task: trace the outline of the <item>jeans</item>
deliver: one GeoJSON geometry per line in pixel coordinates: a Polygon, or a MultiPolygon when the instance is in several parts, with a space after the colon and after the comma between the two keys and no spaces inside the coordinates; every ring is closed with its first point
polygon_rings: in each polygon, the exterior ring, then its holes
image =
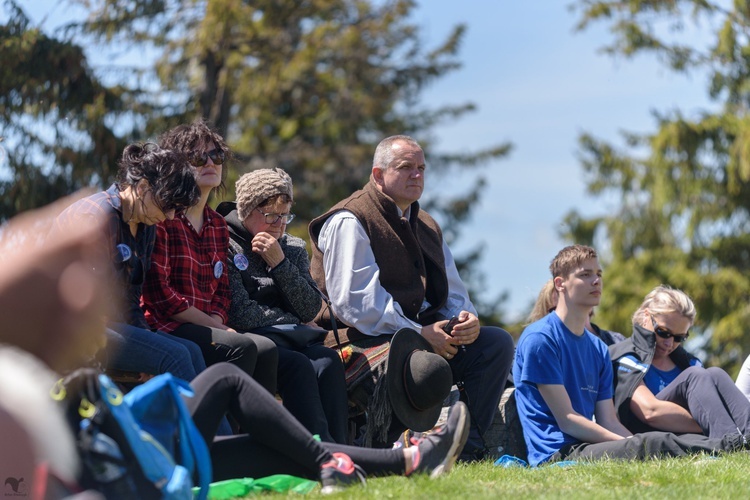
{"type": "Polygon", "coordinates": [[[105,367],[125,371],[143,372],[156,375],[169,372],[176,377],[187,381],[191,380],[206,367],[200,348],[194,342],[161,332],[154,332],[126,324],[114,323],[106,330],[107,340],[106,354],[107,358],[105,367]]]}
{"type": "MultiPolygon", "coordinates": [[[[470,416],[470,430],[468,438],[459,459],[470,461],[484,456],[486,448],[483,436],[488,429],[494,418],[512,366],[514,351],[514,342],[509,333],[499,327],[485,326],[480,328],[480,334],[474,343],[461,346],[454,357],[448,361],[453,375],[453,381],[459,388],[461,400],[467,404],[470,416]]],[[[372,446],[377,447],[393,446],[392,444],[407,427],[393,414],[386,442],[374,441],[372,446]]]]}
{"type": "Polygon", "coordinates": [[[485,447],[483,436],[492,422],[504,389],[512,365],[514,353],[514,342],[509,333],[499,327],[483,326],[475,342],[465,345],[466,349],[459,348],[458,353],[448,361],[454,376],[454,382],[459,386],[461,399],[467,404],[471,418],[470,433],[462,455],[468,459],[475,453],[482,453],[485,447]]]}
{"type": "MultiPolygon", "coordinates": [[[[128,324],[114,323],[106,330],[107,340],[107,360],[106,367],[119,370],[149,373],[156,375],[169,372],[174,376],[187,381],[191,381],[206,368],[202,353],[198,345],[193,342],[162,332],[152,332],[128,324]]],[[[222,418],[219,423],[218,435],[232,435],[232,430],[230,425],[226,419],[222,418]]]]}

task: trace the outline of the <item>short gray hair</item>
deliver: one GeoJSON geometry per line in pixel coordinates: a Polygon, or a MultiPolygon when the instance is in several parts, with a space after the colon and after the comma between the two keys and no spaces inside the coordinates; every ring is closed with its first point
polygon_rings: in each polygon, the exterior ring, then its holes
{"type": "Polygon", "coordinates": [[[389,165],[393,162],[395,155],[392,148],[393,144],[397,142],[404,142],[412,146],[422,149],[418,142],[410,136],[404,135],[395,135],[386,138],[381,141],[376,148],[373,160],[373,167],[383,170],[387,169],[389,165]]]}

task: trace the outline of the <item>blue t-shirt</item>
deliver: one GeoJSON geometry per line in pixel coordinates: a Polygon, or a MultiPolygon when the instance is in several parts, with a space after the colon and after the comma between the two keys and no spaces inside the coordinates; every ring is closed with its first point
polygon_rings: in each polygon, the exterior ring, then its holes
{"type": "Polygon", "coordinates": [[[581,336],[577,336],[566,327],[556,313],[553,312],[527,327],[522,334],[517,345],[513,369],[518,412],[528,450],[528,461],[533,467],[547,460],[564,446],[580,442],[575,438],[562,432],[551,411],[538,390],[537,384],[564,385],[574,410],[589,419],[593,418],[596,402],[613,398],[613,374],[607,346],[599,338],[587,331],[581,336]]]}
{"type": "MultiPolygon", "coordinates": [[[[677,378],[682,371],[678,366],[668,371],[661,370],[651,365],[648,369],[644,377],[643,381],[647,388],[655,395],[663,390],[677,378]]],[[[697,359],[693,358],[690,362],[690,366],[703,366],[697,359]]]]}

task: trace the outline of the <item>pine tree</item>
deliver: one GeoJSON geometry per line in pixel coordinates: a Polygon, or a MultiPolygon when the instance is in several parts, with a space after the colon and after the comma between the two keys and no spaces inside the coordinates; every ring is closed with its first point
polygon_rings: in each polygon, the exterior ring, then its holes
{"type": "Polygon", "coordinates": [[[599,242],[607,251],[606,291],[599,312],[602,324],[630,332],[630,317],[650,289],[662,282],[684,290],[695,300],[698,312],[697,332],[706,332],[708,362],[735,370],[745,357],[750,340],[750,193],[750,117],[747,112],[750,95],[750,7],[744,2],[676,1],[579,1],[576,6],[580,13],[580,30],[596,22],[608,23],[614,40],[604,51],[629,58],[646,52],[657,55],[666,67],[678,72],[708,74],[707,91],[717,108],[687,115],[678,110],[656,114],[656,131],[648,134],[624,134],[625,146],[620,149],[587,133],[580,138],[582,165],[589,178],[588,189],[593,194],[616,193],[622,200],[619,212],[589,221],[574,213],[567,215],[568,236],[580,242],[599,242]],[[694,32],[707,33],[709,42],[703,47],[694,32]]]}
{"type": "Polygon", "coordinates": [[[27,15],[14,0],[6,0],[4,8],[8,16],[7,22],[0,26],[0,141],[0,222],[21,211],[43,205],[83,187],[100,184],[109,177],[123,144],[110,127],[122,108],[118,90],[102,87],[89,67],[82,49],[72,41],[50,37],[31,25],[27,15]]]}
{"type": "MultiPolygon", "coordinates": [[[[132,113],[134,128],[127,137],[153,137],[171,127],[203,116],[227,138],[237,160],[230,165],[229,187],[240,174],[251,169],[277,166],[285,169],[295,181],[295,212],[299,219],[289,231],[306,238],[306,222],[367,182],[375,146],[385,136],[404,133],[414,136],[424,146],[432,175],[448,175],[452,168],[471,168],[507,154],[511,145],[502,143],[477,152],[447,153],[438,151],[431,131],[436,124],[457,119],[476,108],[472,102],[434,108],[419,101],[424,88],[460,66],[458,52],[466,27],[458,24],[449,36],[434,49],[424,48],[419,28],[410,17],[416,4],[410,0],[367,1],[349,0],[204,0],[67,0],[87,8],[86,20],[65,27],[65,31],[94,46],[153,56],[153,63],[141,60],[132,73],[138,77],[120,79],[117,89],[126,109],[132,113]]],[[[423,200],[442,222],[449,242],[457,236],[459,224],[468,218],[485,182],[479,174],[474,183],[457,192],[423,200]]],[[[479,249],[458,262],[476,290],[483,289],[481,273],[470,272],[479,249]]],[[[488,317],[497,312],[501,297],[479,305],[488,317]]],[[[111,172],[99,165],[102,180],[111,172]]]]}

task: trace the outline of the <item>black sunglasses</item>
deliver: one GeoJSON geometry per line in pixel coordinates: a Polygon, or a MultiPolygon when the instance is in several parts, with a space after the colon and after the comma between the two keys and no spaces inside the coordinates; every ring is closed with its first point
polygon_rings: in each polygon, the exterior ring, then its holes
{"type": "Polygon", "coordinates": [[[197,167],[201,167],[205,166],[210,157],[215,166],[222,165],[226,158],[224,151],[220,149],[215,149],[208,152],[203,152],[199,155],[195,155],[191,156],[190,162],[193,166],[197,167]]]}
{"type": "Polygon", "coordinates": [[[652,322],[655,335],[656,334],[660,337],[666,339],[673,338],[675,342],[680,343],[686,341],[689,336],[689,332],[684,334],[675,334],[667,329],[660,326],[658,324],[652,315],[650,315],[652,322]]]}

